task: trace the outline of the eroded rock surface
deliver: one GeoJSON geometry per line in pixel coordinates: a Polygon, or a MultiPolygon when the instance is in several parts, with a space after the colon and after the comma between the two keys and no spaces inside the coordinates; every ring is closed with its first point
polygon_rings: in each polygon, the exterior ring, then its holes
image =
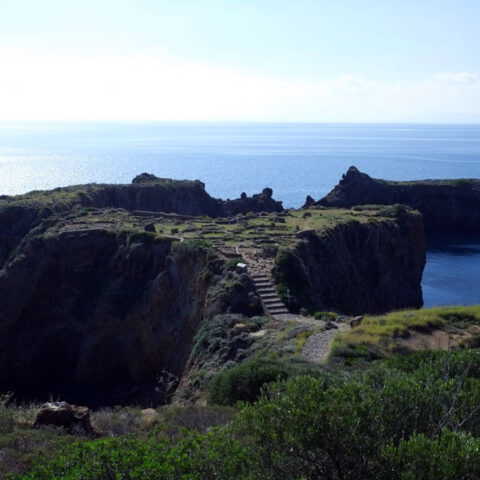
{"type": "MultiPolygon", "coordinates": [[[[373,204],[384,205],[403,204],[419,211],[424,215],[425,227],[428,233],[480,233],[480,180],[474,179],[434,180],[428,180],[397,182],[375,179],[351,166],[339,183],[327,196],[315,203],[319,205],[346,208],[358,205],[373,204]]],[[[306,204],[312,205],[311,197],[306,204]]]]}
{"type": "Polygon", "coordinates": [[[421,281],[425,260],[425,241],[422,217],[417,213],[403,206],[390,221],[376,222],[373,217],[371,222],[366,223],[352,222],[340,224],[323,232],[308,230],[299,235],[300,240],[294,248],[282,251],[277,257],[274,275],[283,293],[283,299],[291,311],[297,311],[303,306],[315,311],[324,311],[333,310],[352,315],[368,313],[381,313],[395,309],[412,307],[417,308],[423,306],[421,281]]]}
{"type": "Polygon", "coordinates": [[[211,315],[225,311],[253,314],[262,312],[260,302],[252,302],[253,288],[232,273],[232,280],[227,284],[222,283],[223,261],[204,248],[176,242],[168,238],[138,237],[101,228],[69,231],[54,227],[25,240],[16,256],[0,273],[0,391],[14,390],[19,396],[58,394],[67,400],[91,404],[107,404],[131,401],[147,404],[161,402],[154,387],[157,373],[165,369],[180,376],[190,353],[193,336],[207,312],[211,315]]]}

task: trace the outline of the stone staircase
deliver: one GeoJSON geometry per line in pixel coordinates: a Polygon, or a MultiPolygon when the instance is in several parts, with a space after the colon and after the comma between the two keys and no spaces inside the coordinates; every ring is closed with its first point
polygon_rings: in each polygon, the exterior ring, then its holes
{"type": "Polygon", "coordinates": [[[281,300],[276,290],[271,273],[273,266],[273,258],[266,258],[261,256],[259,250],[255,248],[247,248],[236,246],[235,247],[222,245],[219,241],[219,244],[214,244],[215,248],[223,255],[228,258],[242,257],[245,261],[247,265],[247,272],[252,279],[255,285],[256,291],[262,302],[265,312],[273,316],[285,314],[290,314],[285,305],[281,300]]]}
{"type": "Polygon", "coordinates": [[[282,314],[287,314],[289,313],[287,309],[277,293],[270,276],[264,273],[257,273],[249,272],[254,283],[258,294],[261,299],[264,308],[270,315],[274,316],[282,314]]]}

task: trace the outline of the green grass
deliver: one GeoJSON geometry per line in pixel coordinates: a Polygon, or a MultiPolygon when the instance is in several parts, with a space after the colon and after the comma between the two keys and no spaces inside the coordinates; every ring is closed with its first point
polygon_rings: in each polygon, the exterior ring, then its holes
{"type": "MultiPolygon", "coordinates": [[[[290,246],[296,243],[296,232],[303,230],[313,230],[321,232],[342,223],[356,222],[365,223],[374,218],[378,221],[388,221],[394,216],[391,211],[382,212],[375,208],[358,210],[351,210],[331,208],[327,209],[312,208],[307,210],[289,211],[285,216],[280,216],[274,213],[260,216],[245,216],[233,223],[227,223],[222,219],[216,220],[203,217],[197,217],[193,220],[183,222],[175,221],[175,236],[180,236],[187,239],[202,238],[213,240],[228,245],[244,244],[248,245],[254,240],[261,244],[263,238],[270,239],[274,245],[290,246]]],[[[155,224],[157,231],[163,230],[170,224],[171,220],[162,218],[157,220],[155,224]]]]}
{"type": "Polygon", "coordinates": [[[423,330],[440,329],[459,333],[473,325],[480,324],[480,305],[475,306],[457,307],[442,307],[409,311],[399,311],[379,316],[366,316],[359,326],[336,337],[332,349],[332,356],[379,358],[388,356],[393,353],[401,350],[398,339],[408,337],[411,330],[423,330]]]}

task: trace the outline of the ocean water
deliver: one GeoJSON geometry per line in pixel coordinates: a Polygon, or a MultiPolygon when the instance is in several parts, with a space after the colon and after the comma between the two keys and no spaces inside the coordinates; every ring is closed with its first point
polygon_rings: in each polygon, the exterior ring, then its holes
{"type": "MultiPolygon", "coordinates": [[[[0,194],[18,194],[33,190],[85,183],[129,183],[134,176],[145,171],[161,177],[203,180],[208,192],[215,197],[234,198],[245,192],[249,195],[260,191],[267,186],[273,188],[275,198],[283,201],[285,207],[300,207],[308,194],[317,199],[329,192],[349,166],[353,165],[374,177],[396,180],[434,178],[480,178],[480,125],[320,124],[175,124],[160,123],[138,124],[90,123],[86,124],[0,124],[0,194]]],[[[425,306],[480,303],[480,239],[468,239],[467,243],[447,241],[429,245],[423,283],[425,306]]]]}
{"type": "Polygon", "coordinates": [[[480,239],[476,236],[463,236],[459,237],[449,236],[432,239],[427,246],[427,261],[422,280],[422,288],[425,307],[430,307],[446,305],[471,305],[480,303],[480,239]]]}

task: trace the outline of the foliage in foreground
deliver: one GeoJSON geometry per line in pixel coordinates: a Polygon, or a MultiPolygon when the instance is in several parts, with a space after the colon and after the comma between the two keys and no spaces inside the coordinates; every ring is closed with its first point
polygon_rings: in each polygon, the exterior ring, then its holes
{"type": "Polygon", "coordinates": [[[475,351],[451,352],[427,352],[382,362],[343,381],[333,381],[328,377],[301,376],[291,380],[269,384],[256,404],[244,406],[230,426],[202,435],[190,432],[173,442],[160,433],[145,439],[120,437],[70,445],[48,463],[40,462],[30,474],[20,478],[31,480],[61,479],[74,480],[119,479],[123,480],[146,479],[276,479],[383,479],[387,480],[480,478],[480,353],[475,351]]]}
{"type": "Polygon", "coordinates": [[[319,376],[323,373],[323,369],[310,363],[306,362],[291,360],[271,360],[259,358],[255,358],[246,361],[215,376],[209,384],[209,403],[220,405],[234,405],[238,402],[243,402],[252,403],[257,400],[263,387],[269,383],[289,378],[293,378],[303,375],[319,376]]]}

